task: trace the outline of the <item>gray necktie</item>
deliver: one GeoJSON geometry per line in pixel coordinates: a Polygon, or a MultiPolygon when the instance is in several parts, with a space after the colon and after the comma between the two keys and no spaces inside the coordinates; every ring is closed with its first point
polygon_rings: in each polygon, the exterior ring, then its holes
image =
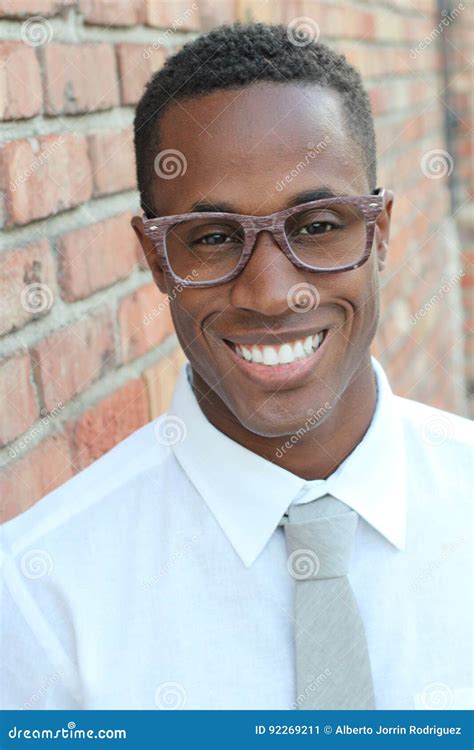
{"type": "Polygon", "coordinates": [[[347,575],[353,539],[358,519],[358,514],[330,495],[326,495],[310,503],[291,505],[280,523],[285,529],[288,554],[287,570],[295,580],[295,625],[297,709],[374,709],[375,703],[370,661],[363,624],[347,575]]]}

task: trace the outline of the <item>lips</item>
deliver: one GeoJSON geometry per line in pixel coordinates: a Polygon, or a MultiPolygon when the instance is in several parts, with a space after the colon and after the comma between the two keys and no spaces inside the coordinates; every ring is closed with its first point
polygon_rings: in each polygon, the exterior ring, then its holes
{"type": "MultiPolygon", "coordinates": [[[[246,336],[247,343],[244,342],[244,336],[240,337],[238,342],[220,338],[220,343],[241,375],[264,391],[274,393],[301,387],[312,377],[324,354],[332,337],[330,329],[320,330],[312,333],[306,332],[304,337],[295,338],[296,331],[292,336],[287,331],[284,338],[274,333],[270,334],[266,331],[260,335],[260,343],[256,343],[256,334],[246,336]],[[292,361],[281,363],[280,356],[283,360],[293,357],[292,361]],[[263,359],[264,355],[267,362],[276,362],[274,364],[264,364],[263,359]],[[255,344],[247,340],[254,337],[255,344]],[[303,347],[304,356],[299,356],[301,351],[303,347]],[[254,347],[259,351],[255,356],[254,347]],[[311,350],[308,354],[308,350],[311,341],[311,350]],[[262,361],[258,361],[261,353],[262,361]],[[321,333],[323,337],[319,343],[321,333]],[[243,354],[247,349],[247,356],[243,354]],[[274,351],[269,353],[268,348],[274,351]],[[279,361],[274,361],[277,356],[279,361]],[[251,359],[247,359],[250,353],[251,359]]],[[[225,377],[231,377],[234,368],[226,368],[225,377]]]]}

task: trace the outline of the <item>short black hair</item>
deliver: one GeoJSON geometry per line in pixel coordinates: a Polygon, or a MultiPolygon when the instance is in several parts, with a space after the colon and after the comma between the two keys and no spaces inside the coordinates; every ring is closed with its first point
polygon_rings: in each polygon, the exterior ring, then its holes
{"type": "Polygon", "coordinates": [[[223,25],[187,43],[175,54],[168,59],[163,67],[152,76],[136,108],[134,123],[134,140],[136,160],[137,181],[142,209],[149,218],[156,215],[152,198],[152,183],[155,176],[154,161],[159,151],[159,121],[165,107],[171,103],[205,95],[220,89],[238,88],[262,81],[317,84],[337,91],[342,97],[343,111],[348,131],[360,148],[361,158],[367,173],[370,191],[376,188],[376,148],[373,118],[368,95],[364,87],[360,73],[345,58],[320,41],[310,37],[292,36],[291,27],[259,23],[243,24],[237,22],[231,25],[223,25]]]}

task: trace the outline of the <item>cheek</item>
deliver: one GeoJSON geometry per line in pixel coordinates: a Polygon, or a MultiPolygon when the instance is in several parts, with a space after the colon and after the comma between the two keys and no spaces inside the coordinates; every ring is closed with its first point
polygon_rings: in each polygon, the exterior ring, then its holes
{"type": "Polygon", "coordinates": [[[224,307],[218,303],[215,290],[201,289],[182,289],[170,302],[170,308],[174,326],[179,341],[182,348],[191,362],[196,361],[205,362],[209,357],[209,344],[204,333],[206,320],[217,313],[216,308],[223,311],[224,307]]]}
{"type": "Polygon", "coordinates": [[[333,276],[330,287],[326,290],[327,296],[322,292],[323,303],[326,297],[328,303],[332,301],[344,311],[344,322],[341,321],[343,333],[353,345],[357,341],[367,345],[373,337],[377,325],[379,314],[379,275],[377,269],[370,260],[359,269],[333,276]]]}
{"type": "Polygon", "coordinates": [[[355,305],[355,325],[367,343],[371,342],[377,327],[379,316],[379,301],[380,293],[379,276],[378,271],[374,263],[369,260],[365,268],[359,269],[364,272],[354,301],[355,305]]]}

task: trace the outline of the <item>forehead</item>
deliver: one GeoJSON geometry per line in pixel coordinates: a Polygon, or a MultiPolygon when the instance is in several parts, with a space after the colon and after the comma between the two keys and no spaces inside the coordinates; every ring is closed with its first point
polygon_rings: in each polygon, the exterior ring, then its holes
{"type": "Polygon", "coordinates": [[[259,83],[249,87],[222,90],[171,105],[166,109],[160,123],[159,152],[170,149],[180,152],[180,160],[186,163],[186,171],[172,179],[162,179],[157,174],[153,187],[154,202],[162,214],[186,212],[195,201],[203,199],[229,202],[241,213],[264,214],[284,207],[300,191],[324,186],[342,194],[362,194],[368,192],[367,177],[358,146],[345,127],[342,100],[337,92],[316,85],[259,83]]]}

